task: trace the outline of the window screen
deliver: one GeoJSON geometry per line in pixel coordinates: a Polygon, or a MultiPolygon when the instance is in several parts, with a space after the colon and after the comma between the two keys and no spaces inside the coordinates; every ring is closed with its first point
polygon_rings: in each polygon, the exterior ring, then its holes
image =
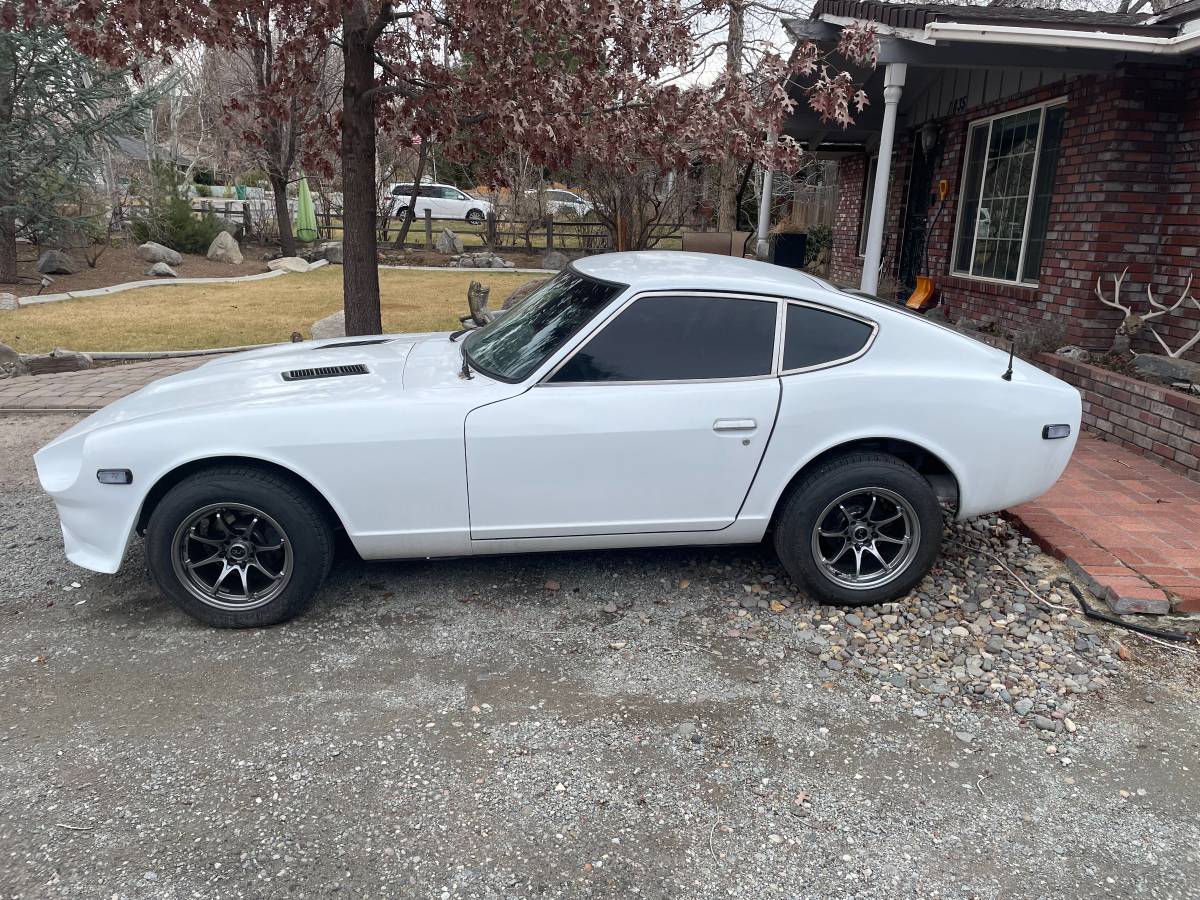
{"type": "Polygon", "coordinates": [[[849,357],[859,352],[871,337],[872,327],[866,323],[840,315],[801,305],[789,304],[786,315],[783,371],[813,367],[849,357]]]}
{"type": "Polygon", "coordinates": [[[675,297],[646,297],[633,302],[567,361],[551,380],[558,382],[705,380],[769,375],[772,371],[777,305],[775,301],[710,297],[679,296],[675,297]]]}

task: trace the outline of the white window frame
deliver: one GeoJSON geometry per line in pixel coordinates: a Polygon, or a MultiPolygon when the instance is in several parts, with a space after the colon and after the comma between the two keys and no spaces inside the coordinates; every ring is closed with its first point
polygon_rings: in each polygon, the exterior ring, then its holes
{"type": "MultiPolygon", "coordinates": [[[[956,268],[960,239],[963,212],[966,200],[965,191],[960,194],[954,227],[954,235],[949,262],[949,271],[952,276],[983,282],[1011,285],[1037,286],[1038,278],[1026,280],[1021,279],[1029,243],[1029,230],[1034,200],[1034,194],[1041,164],[1046,118],[1048,110],[1066,103],[1066,96],[1039,103],[1028,105],[970,121],[964,139],[964,154],[959,184],[966,185],[968,168],[971,162],[970,155],[972,133],[976,127],[988,126],[988,138],[983,151],[985,168],[992,140],[992,123],[997,120],[1022,114],[1035,109],[1040,109],[1039,130],[1026,202],[1025,218],[1022,228],[1020,254],[1017,267],[1017,278],[1012,280],[976,275],[956,268]]],[[[983,192],[986,186],[986,167],[977,194],[976,220],[972,229],[969,265],[973,265],[978,237],[979,210],[982,206],[983,192]]]]}
{"type": "Polygon", "coordinates": [[[858,257],[865,258],[865,254],[869,223],[868,216],[873,203],[874,186],[879,156],[876,154],[868,157],[867,168],[864,175],[864,197],[860,219],[860,232],[858,237],[857,250],[858,257]]]}

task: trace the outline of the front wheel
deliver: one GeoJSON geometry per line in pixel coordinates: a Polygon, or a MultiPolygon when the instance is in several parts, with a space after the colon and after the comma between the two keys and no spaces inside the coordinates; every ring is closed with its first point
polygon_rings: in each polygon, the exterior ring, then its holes
{"type": "Polygon", "coordinates": [[[188,615],[215,627],[241,628],[274,625],[296,617],[308,607],[332,564],[333,544],[329,524],[308,488],[276,473],[250,467],[216,467],[192,475],[171,489],[156,506],[146,527],[147,564],[158,586],[188,615]]]}
{"type": "Polygon", "coordinates": [[[868,605],[900,597],[918,584],[930,568],[940,549],[943,519],[937,497],[928,481],[903,461],[889,455],[865,452],[848,454],[829,461],[805,476],[785,503],[775,534],[776,551],[791,577],[821,599],[834,604],[868,605]]]}
{"type": "Polygon", "coordinates": [[[478,209],[472,209],[465,215],[466,222],[474,226],[481,225],[485,219],[484,213],[478,209]]]}

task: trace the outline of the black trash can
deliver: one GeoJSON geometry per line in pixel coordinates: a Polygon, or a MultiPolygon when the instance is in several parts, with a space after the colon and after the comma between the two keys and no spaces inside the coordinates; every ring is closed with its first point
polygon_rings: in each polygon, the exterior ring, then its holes
{"type": "Polygon", "coordinates": [[[771,249],[771,262],[781,266],[798,269],[803,269],[806,263],[808,234],[802,233],[777,233],[772,236],[771,249]]]}

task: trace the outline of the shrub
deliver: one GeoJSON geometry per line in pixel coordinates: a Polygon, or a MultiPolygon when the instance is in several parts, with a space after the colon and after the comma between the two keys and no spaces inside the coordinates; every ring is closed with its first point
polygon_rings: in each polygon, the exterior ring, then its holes
{"type": "Polygon", "coordinates": [[[206,254],[212,241],[221,230],[221,224],[210,211],[200,218],[194,217],[190,201],[176,196],[168,201],[165,210],[151,211],[135,220],[132,225],[133,236],[138,242],[155,241],[182,253],[206,254]]]}
{"type": "Polygon", "coordinates": [[[200,182],[195,182],[196,195],[203,198],[212,196],[212,188],[210,185],[200,182]]]}

